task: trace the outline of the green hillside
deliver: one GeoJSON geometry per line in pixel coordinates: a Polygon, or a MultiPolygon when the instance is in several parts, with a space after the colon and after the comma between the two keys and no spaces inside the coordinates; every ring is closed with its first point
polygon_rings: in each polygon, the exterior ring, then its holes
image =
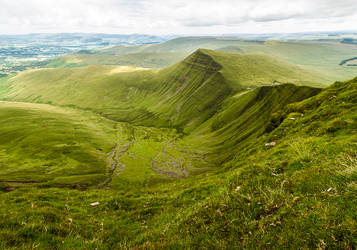
{"type": "Polygon", "coordinates": [[[90,66],[36,69],[0,79],[0,190],[0,249],[193,249],[197,248],[218,249],[236,248],[241,249],[308,249],[312,248],[353,249],[357,244],[357,195],[357,78],[328,86],[330,78],[310,68],[278,59],[283,57],[199,49],[178,63],[163,69],[148,69],[130,66],[90,66]]]}
{"type": "Polygon", "coordinates": [[[324,81],[323,77],[303,68],[261,55],[243,55],[205,50],[198,50],[183,61],[177,64],[159,71],[153,70],[130,69],[111,66],[92,66],[77,68],[45,69],[23,72],[0,86],[8,91],[0,97],[4,100],[11,100],[28,102],[45,103],[89,109],[101,114],[108,118],[138,125],[166,127],[175,127],[182,130],[185,126],[194,127],[200,124],[216,113],[218,109],[225,99],[249,88],[254,88],[264,85],[275,85],[285,83],[292,83],[300,85],[321,86],[324,81]]]}
{"type": "MultiPolygon", "coordinates": [[[[56,181],[49,182],[45,188],[32,183],[11,182],[15,165],[7,170],[7,163],[1,165],[2,187],[0,213],[0,248],[56,248],[97,249],[120,248],[227,248],[234,246],[241,248],[319,248],[323,247],[351,249],[356,245],[356,175],[357,78],[347,82],[338,82],[323,90],[291,85],[265,86],[239,93],[226,98],[219,111],[189,134],[181,135],[172,130],[139,127],[107,120],[90,112],[39,104],[1,103],[3,121],[0,125],[1,138],[12,133],[19,133],[19,128],[25,124],[26,130],[18,144],[2,139],[5,147],[2,153],[5,157],[22,160],[21,154],[28,157],[35,151],[42,157],[22,158],[30,164],[35,160],[45,160],[55,150],[66,150],[55,159],[62,163],[74,158],[80,166],[96,159],[98,172],[92,174],[103,175],[103,154],[108,152],[107,156],[118,164],[118,168],[109,180],[91,178],[85,182],[90,188],[86,190],[59,188],[56,181]],[[199,166],[206,166],[205,174],[187,176],[184,169],[195,163],[199,166]],[[21,145],[27,146],[26,139],[43,145],[39,149],[31,147],[22,149],[21,145]],[[77,148],[88,154],[76,159],[77,148]],[[45,139],[62,134],[59,142],[45,139]],[[79,137],[72,138],[71,133],[78,126],[79,137]],[[167,163],[177,170],[167,169],[167,163]],[[98,206],[90,206],[94,202],[99,202],[98,206]],[[214,155],[223,161],[215,161],[214,155]],[[98,185],[108,189],[97,189],[98,185]],[[232,152],[224,157],[225,152],[232,152]]],[[[45,178],[67,166],[56,163],[56,166],[27,168],[22,164],[21,172],[26,174],[28,180],[36,177],[33,170],[40,171],[45,178]]],[[[215,64],[205,65],[212,71],[219,65],[215,64]]],[[[196,68],[202,68],[198,60],[196,68]]],[[[64,183],[70,180],[67,176],[64,183]]]]}
{"type": "Polygon", "coordinates": [[[105,178],[104,174],[106,170],[106,153],[110,151],[115,139],[114,123],[85,112],[77,112],[70,109],[65,109],[47,105],[0,102],[1,129],[0,134],[0,145],[1,158],[0,181],[24,183],[56,182],[60,179],[64,183],[72,185],[78,185],[82,182],[87,183],[96,183],[105,178]]]}
{"type": "Polygon", "coordinates": [[[195,159],[188,153],[178,151],[177,142],[179,136],[175,130],[135,127],[125,123],[118,123],[94,114],[89,111],[82,111],[71,108],[57,107],[51,105],[14,102],[0,102],[1,119],[0,130],[0,151],[1,155],[0,170],[0,182],[5,190],[28,185],[33,185],[41,187],[67,187],[83,189],[89,187],[111,187],[116,189],[129,184],[133,187],[163,182],[167,182],[167,176],[186,176],[192,171],[197,171],[199,167],[195,168],[199,160],[195,159]],[[177,161],[182,158],[185,169],[177,169],[177,161]],[[164,152],[166,150],[175,154],[175,159],[164,152]],[[165,166],[160,164],[162,160],[166,161],[165,166]]]}
{"type": "MultiPolygon", "coordinates": [[[[208,121],[197,128],[194,134],[200,137],[200,143],[205,140],[205,145],[210,147],[215,153],[207,156],[210,160],[218,165],[222,165],[230,159],[234,155],[244,150],[248,147],[256,143],[256,139],[264,133],[268,127],[272,114],[281,110],[288,104],[306,99],[319,93],[322,89],[307,87],[300,87],[290,84],[272,86],[265,86],[239,94],[231,98],[227,99],[217,114],[208,121]]],[[[188,143],[195,145],[195,138],[188,138],[188,143]]]]}

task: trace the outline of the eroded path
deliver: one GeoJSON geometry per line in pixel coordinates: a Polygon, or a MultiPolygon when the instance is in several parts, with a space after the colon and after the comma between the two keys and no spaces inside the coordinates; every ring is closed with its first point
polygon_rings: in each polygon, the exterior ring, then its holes
{"type": "Polygon", "coordinates": [[[26,181],[22,182],[16,181],[0,181],[0,187],[3,191],[8,192],[14,191],[19,188],[17,187],[25,186],[29,186],[34,185],[39,183],[40,182],[26,181]]]}
{"type": "Polygon", "coordinates": [[[135,141],[136,140],[133,140],[128,142],[122,146],[120,146],[120,142],[118,141],[117,145],[115,146],[109,155],[109,163],[111,167],[108,173],[106,180],[98,186],[98,188],[102,188],[107,187],[111,182],[114,174],[117,170],[117,175],[125,169],[125,164],[121,163],[121,157],[128,151],[135,141]]]}
{"type": "Polygon", "coordinates": [[[168,176],[174,178],[184,178],[188,176],[188,171],[187,173],[186,168],[184,160],[180,159],[166,151],[169,144],[165,144],[161,152],[153,159],[152,160],[151,166],[153,170],[157,173],[168,176]]]}

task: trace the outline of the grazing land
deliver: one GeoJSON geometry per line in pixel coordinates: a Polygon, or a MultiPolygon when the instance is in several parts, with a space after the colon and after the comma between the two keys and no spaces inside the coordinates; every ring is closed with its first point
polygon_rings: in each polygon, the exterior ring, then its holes
{"type": "Polygon", "coordinates": [[[43,68],[29,70],[0,78],[0,249],[92,249],[229,248],[233,247],[253,249],[270,248],[312,248],[353,249],[357,244],[357,198],[357,79],[354,67],[339,66],[340,62],[355,55],[356,47],[340,43],[326,42],[280,42],[226,38],[180,38],[158,44],[111,47],[84,54],[67,55],[56,59],[43,68]]]}

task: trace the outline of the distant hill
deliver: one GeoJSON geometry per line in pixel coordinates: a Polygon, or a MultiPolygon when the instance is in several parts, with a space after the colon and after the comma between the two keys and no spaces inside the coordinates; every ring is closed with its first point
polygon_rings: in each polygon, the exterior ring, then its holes
{"type": "Polygon", "coordinates": [[[200,48],[208,49],[213,50],[218,49],[229,46],[245,45],[252,44],[264,44],[264,41],[243,39],[236,38],[222,37],[180,37],[182,38],[177,38],[158,44],[147,45],[137,46],[115,46],[98,50],[97,51],[98,53],[111,54],[121,54],[150,52],[153,53],[165,53],[180,52],[191,53],[195,51],[200,48]]]}
{"type": "Polygon", "coordinates": [[[45,67],[54,68],[63,68],[80,67],[92,65],[106,65],[127,66],[131,66],[149,68],[161,68],[178,63],[176,62],[183,59],[186,57],[186,53],[134,53],[119,55],[95,54],[95,52],[90,52],[90,54],[73,54],[59,57],[51,61],[45,65],[45,67]]]}
{"type": "Polygon", "coordinates": [[[356,69],[353,67],[339,67],[341,61],[357,56],[357,46],[332,41],[324,42],[315,41],[309,42],[304,41],[298,42],[265,41],[222,37],[183,37],[156,44],[133,46],[127,45],[113,46],[97,50],[91,50],[87,54],[73,55],[61,57],[48,64],[47,67],[76,67],[90,65],[125,65],[149,68],[158,68],[170,66],[180,61],[185,57],[199,49],[203,49],[216,50],[230,53],[247,54],[253,54],[262,53],[286,62],[296,64],[312,71],[316,71],[325,76],[326,81],[331,83],[337,80],[345,80],[356,76],[356,69]]]}
{"type": "Polygon", "coordinates": [[[351,38],[346,38],[342,39],[341,43],[348,44],[354,44],[355,45],[356,44],[357,46],[357,39],[351,38]]]}

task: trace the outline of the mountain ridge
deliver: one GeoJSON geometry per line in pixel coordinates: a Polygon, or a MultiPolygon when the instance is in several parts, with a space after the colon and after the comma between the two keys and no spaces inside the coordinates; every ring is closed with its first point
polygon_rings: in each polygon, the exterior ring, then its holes
{"type": "Polygon", "coordinates": [[[224,100],[238,92],[264,85],[271,85],[289,82],[304,84],[322,81],[319,77],[308,77],[309,73],[300,68],[276,60],[265,56],[231,54],[222,52],[199,49],[181,62],[167,68],[159,70],[139,70],[131,72],[120,72],[113,74],[115,67],[111,66],[91,66],[79,68],[59,69],[44,69],[24,72],[2,84],[3,88],[7,88],[7,93],[2,94],[1,98],[5,100],[12,100],[45,103],[51,103],[57,105],[69,105],[85,109],[91,109],[115,120],[131,122],[136,125],[167,126],[173,126],[181,129],[188,124],[193,128],[210,117],[224,100]],[[193,117],[199,119],[193,122],[193,117]],[[305,78],[311,78],[308,82],[305,78]]]}

